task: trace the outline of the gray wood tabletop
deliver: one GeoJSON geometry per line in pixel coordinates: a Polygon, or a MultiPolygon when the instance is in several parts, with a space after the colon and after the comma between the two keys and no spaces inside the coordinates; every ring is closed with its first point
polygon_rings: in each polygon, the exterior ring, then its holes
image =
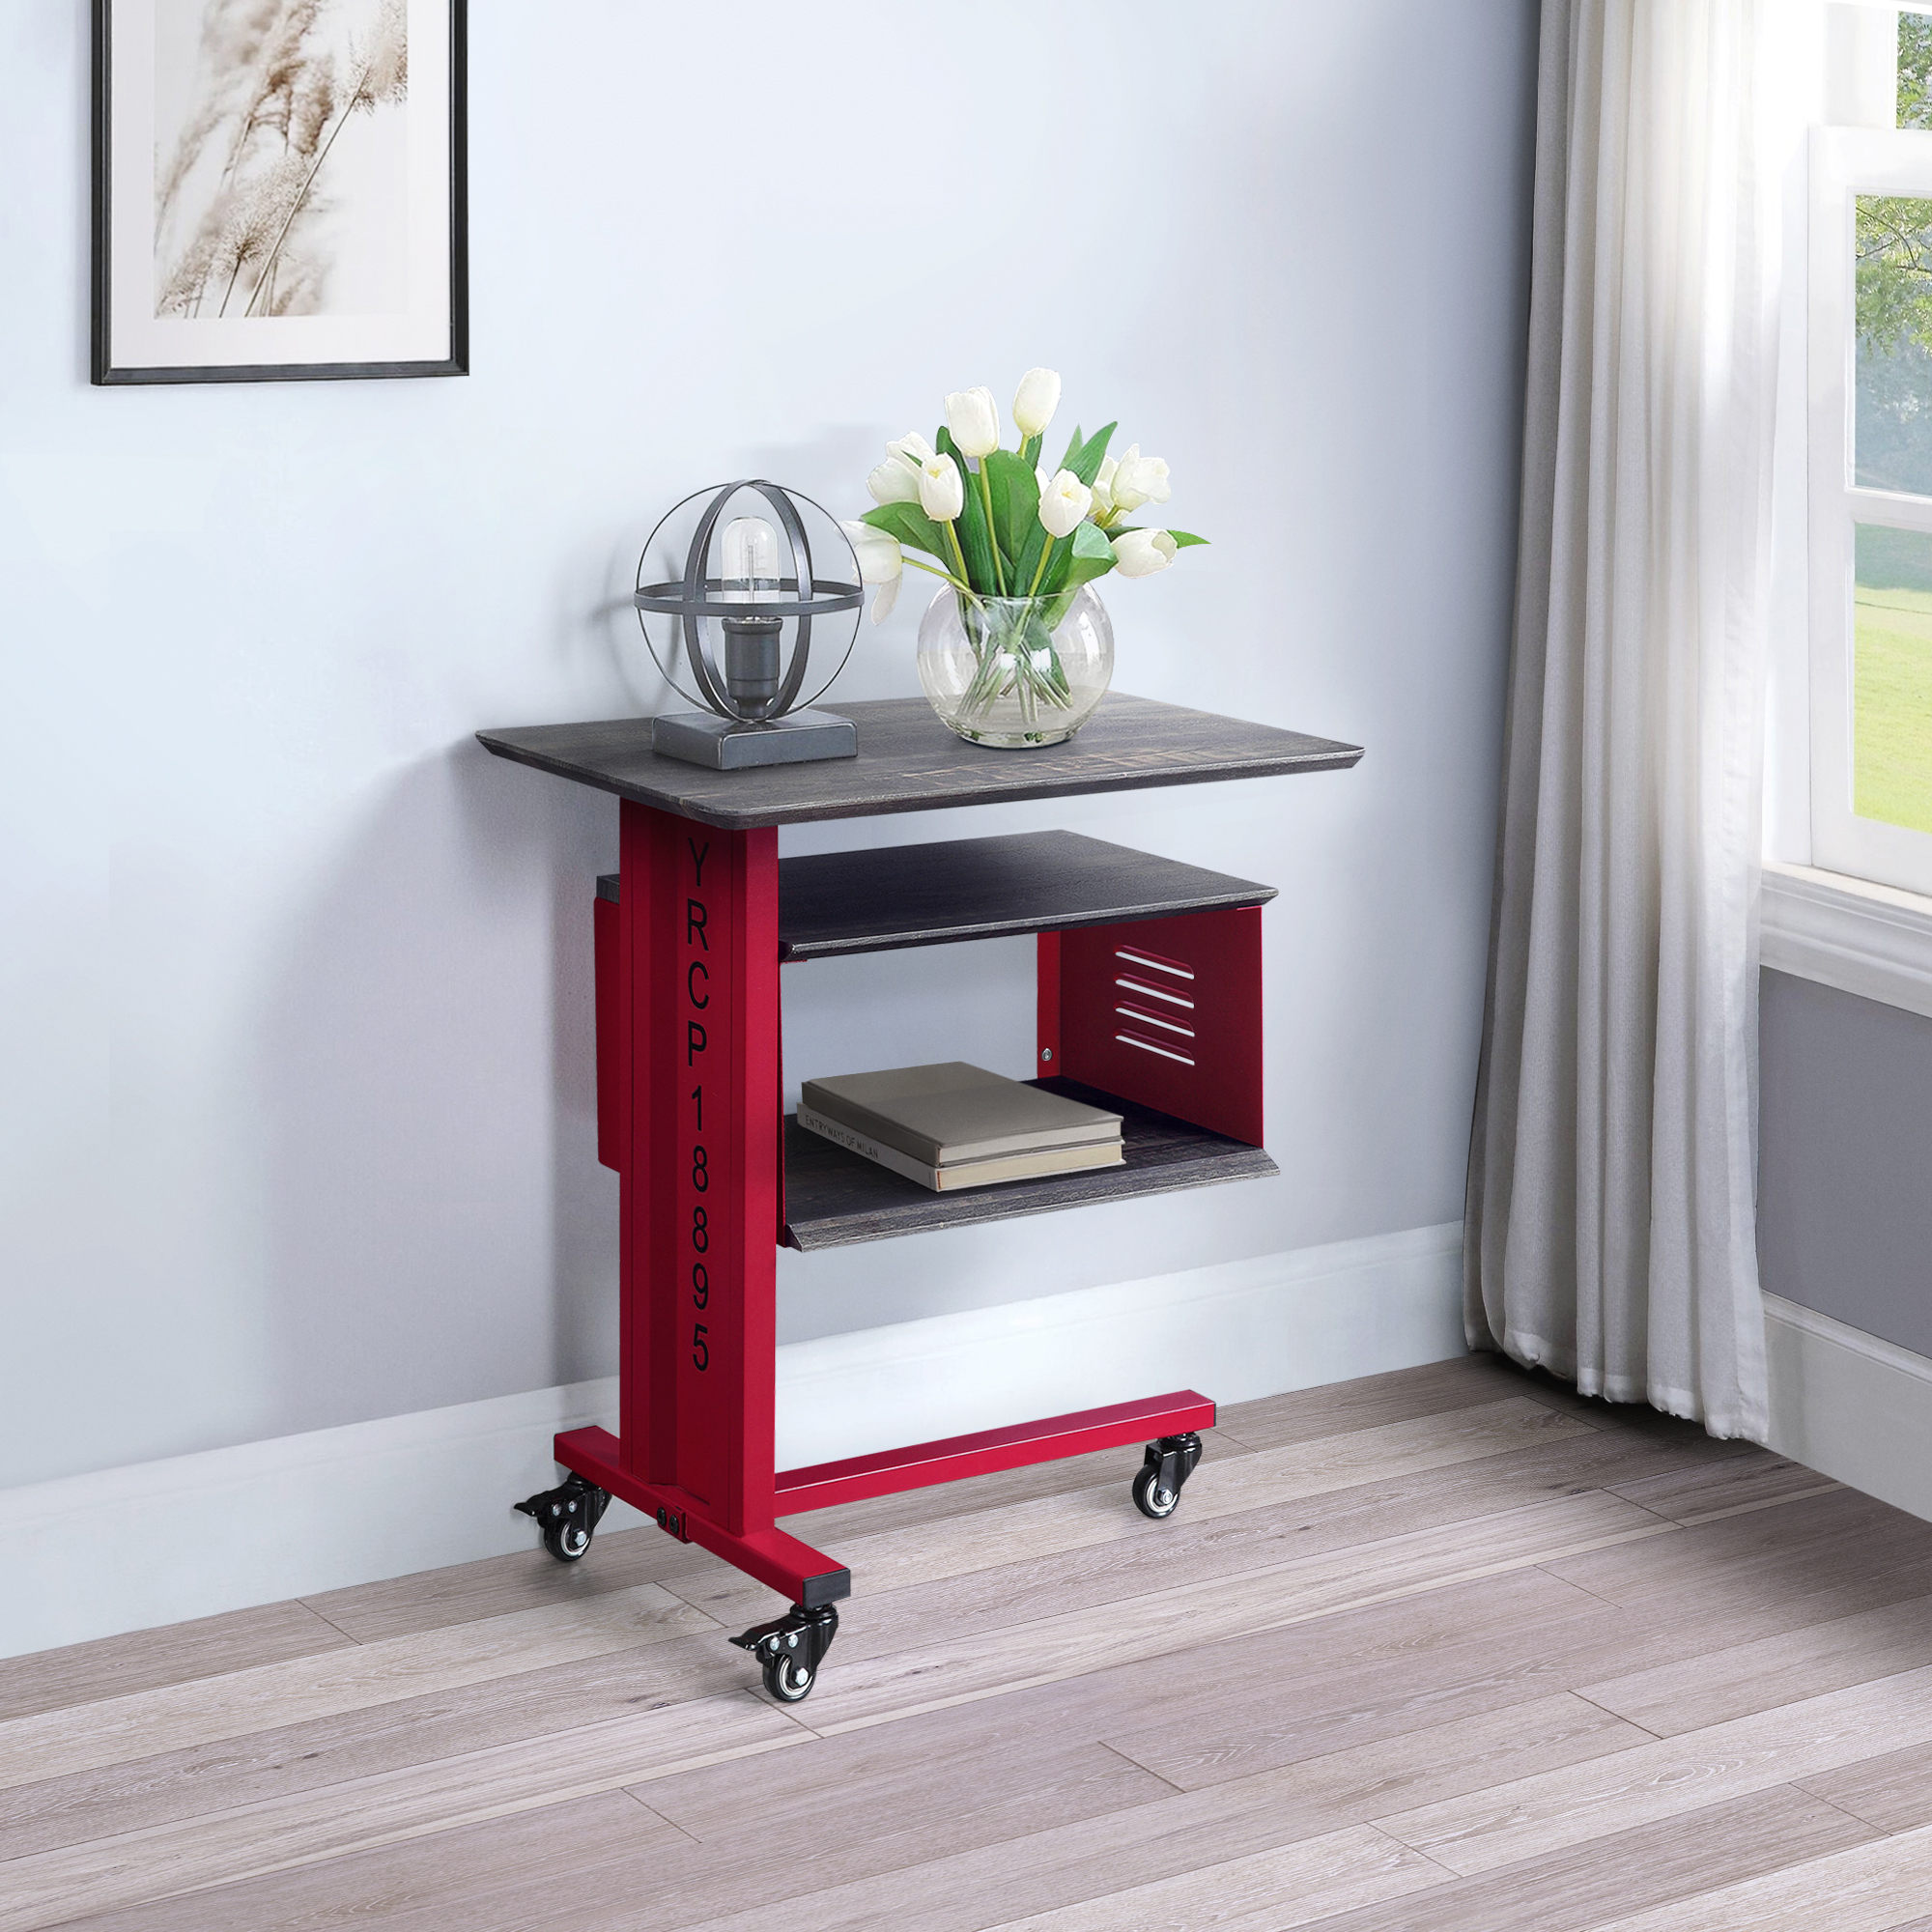
{"type": "Polygon", "coordinates": [[[710,770],[653,753],[649,717],[478,731],[477,738],[494,754],[722,828],[734,829],[980,804],[999,803],[1347,768],[1362,757],[1360,747],[1113,692],[1073,739],[1058,746],[1018,750],[979,747],[955,737],[922,697],[857,701],[820,706],[852,720],[858,731],[858,757],[731,771],[710,770]]]}

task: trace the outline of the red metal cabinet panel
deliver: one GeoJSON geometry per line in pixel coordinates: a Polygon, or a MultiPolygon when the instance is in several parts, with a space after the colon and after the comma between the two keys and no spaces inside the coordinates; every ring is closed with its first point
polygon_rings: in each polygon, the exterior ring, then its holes
{"type": "Polygon", "coordinates": [[[1168,919],[1082,928],[1041,936],[1038,960],[1040,1071],[1060,1074],[1253,1145],[1263,1144],[1261,913],[1259,907],[1193,913],[1168,919]]]}

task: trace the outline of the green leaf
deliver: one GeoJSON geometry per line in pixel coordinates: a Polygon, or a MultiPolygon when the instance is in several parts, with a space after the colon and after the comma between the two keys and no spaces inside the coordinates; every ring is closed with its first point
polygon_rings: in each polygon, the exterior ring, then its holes
{"type": "Polygon", "coordinates": [[[1046,541],[1046,533],[1036,515],[1029,532],[1009,569],[1009,584],[1014,595],[1023,596],[1028,594],[1039,566],[1041,553],[1046,541]]]}
{"type": "Polygon", "coordinates": [[[982,460],[988,477],[993,507],[995,533],[1009,567],[1009,583],[1013,582],[1014,566],[1028,545],[1031,531],[1038,530],[1038,485],[1033,469],[1020,454],[1001,449],[982,460]]]}
{"type": "Polygon", "coordinates": [[[876,507],[864,514],[862,521],[895,537],[904,547],[924,552],[938,560],[950,571],[952,567],[952,552],[941,527],[926,517],[917,503],[900,502],[876,507]]]}
{"type": "Polygon", "coordinates": [[[1116,560],[1108,534],[1090,522],[1082,522],[1074,530],[1070,544],[1072,559],[1068,579],[1074,585],[1096,578],[1114,567],[1116,560]]]}
{"type": "MultiPolygon", "coordinates": [[[[1044,598],[1056,594],[1063,585],[1073,555],[1071,541],[1056,541],[1049,552],[1046,566],[1036,595],[1044,598]]],[[[1029,566],[1028,582],[1032,582],[1033,571],[1038,568],[1039,558],[1036,553],[1029,566]]]]}
{"type": "Polygon", "coordinates": [[[1105,455],[1108,442],[1118,423],[1109,423],[1092,439],[1080,444],[1076,450],[1070,450],[1063,467],[1070,469],[1088,489],[1093,487],[1105,455]]]}
{"type": "Polygon", "coordinates": [[[1058,626],[1080,586],[1100,577],[1115,568],[1115,560],[1108,535],[1091,523],[1084,522],[1076,527],[1070,543],[1056,547],[1054,565],[1048,574],[1059,579],[1045,618],[1050,628],[1058,626]]]}
{"type": "Polygon", "coordinates": [[[961,473],[964,495],[962,513],[955,525],[967,566],[969,582],[982,595],[999,595],[999,582],[994,560],[992,541],[975,477],[947,429],[940,429],[934,445],[938,451],[951,457],[961,473]]]}
{"type": "Polygon", "coordinates": [[[1109,535],[1088,521],[1077,526],[1069,540],[1055,544],[1039,593],[1057,600],[1048,621],[1057,625],[1073,592],[1084,583],[1107,573],[1116,566],[1109,535]]]}
{"type": "MultiPolygon", "coordinates": [[[[1037,477],[1035,481],[1035,511],[1031,526],[1015,556],[1012,582],[1014,595],[1026,595],[1039,567],[1041,552],[1046,542],[1046,533],[1037,521],[1037,477]]],[[[1028,461],[1030,469],[1036,469],[1043,439],[1037,436],[1023,445],[1022,458],[1028,461]]],[[[1059,564],[1057,557],[1049,566],[1037,594],[1044,596],[1050,593],[1059,564]]],[[[1081,434],[1077,425],[1060,469],[1068,467],[1067,460],[1077,455],[1081,445],[1081,434]]]]}
{"type": "MultiPolygon", "coordinates": [[[[1208,544],[1210,540],[1193,533],[1168,528],[1167,533],[1175,543],[1177,550],[1208,544]]],[[[1113,527],[1110,534],[1117,537],[1134,531],[1151,528],[1159,529],[1165,526],[1133,526],[1120,525],[1113,527]]]]}

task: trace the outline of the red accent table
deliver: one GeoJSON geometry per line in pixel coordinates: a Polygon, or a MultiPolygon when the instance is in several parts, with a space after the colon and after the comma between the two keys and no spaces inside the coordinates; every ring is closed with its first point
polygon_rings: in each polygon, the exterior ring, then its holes
{"type": "Polygon", "coordinates": [[[952,736],[920,698],[838,705],[858,727],[857,758],[718,773],[653,754],[648,718],[478,733],[488,751],[618,796],[621,872],[599,883],[595,913],[599,1157],[620,1175],[620,1427],[559,1434],[554,1454],[572,1475],[631,1504],[813,1612],[850,1594],[850,1573],[776,1524],[786,1514],[1097,1449],[1176,1437],[1213,1426],[1213,1403],[1191,1389],[787,1472],[774,1463],[776,1245],[819,1248],[1278,1172],[1262,1148],[1261,909],[1274,889],[1061,831],[779,860],[778,824],[1337,769],[1358,761],[1358,748],[1113,693],[1072,742],[1031,752],[976,748],[952,736]],[[782,1115],[780,975],[785,963],[1013,933],[1037,933],[1037,1077],[1062,1091],[1105,1101],[1124,1115],[1123,1167],[938,1195],[800,1130],[782,1115]]]}

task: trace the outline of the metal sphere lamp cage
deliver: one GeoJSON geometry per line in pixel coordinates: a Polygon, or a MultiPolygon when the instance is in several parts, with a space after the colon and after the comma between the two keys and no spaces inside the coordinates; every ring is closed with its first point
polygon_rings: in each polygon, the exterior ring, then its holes
{"type": "Polygon", "coordinates": [[[856,756],[856,731],[850,720],[810,708],[843,669],[857,634],[863,600],[857,559],[837,522],[813,500],[761,478],[694,493],[661,519],[639,558],[634,602],[651,657],[674,690],[706,709],[653,719],[652,749],[660,753],[716,770],[856,756]],[[823,524],[851,565],[850,580],[819,578],[815,570],[805,512],[823,524]],[[662,538],[674,560],[683,525],[701,502],[677,577],[646,582],[662,538]],[[813,654],[815,621],[820,666],[838,654],[830,673],[809,696],[801,698],[813,654]],[[780,528],[761,514],[724,518],[734,497],[753,492],[780,528]],[[779,529],[789,552],[790,575],[784,574],[779,529]],[[824,622],[851,612],[850,629],[824,622]],[[722,635],[722,653],[714,648],[713,624],[722,635]],[[653,631],[652,616],[670,619],[653,631]]]}

